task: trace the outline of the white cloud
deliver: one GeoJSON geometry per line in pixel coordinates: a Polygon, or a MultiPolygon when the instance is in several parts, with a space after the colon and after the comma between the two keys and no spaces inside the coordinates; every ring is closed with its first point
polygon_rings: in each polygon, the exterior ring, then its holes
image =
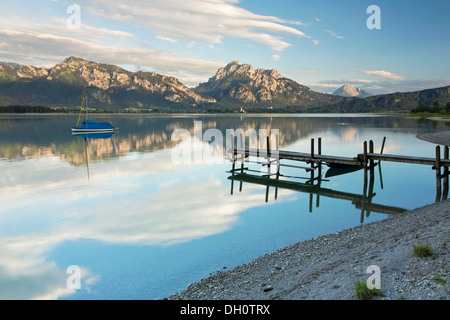
{"type": "Polygon", "coordinates": [[[180,73],[180,69],[185,76],[197,77],[201,75],[207,76],[212,74],[225,63],[192,58],[183,53],[179,53],[174,51],[158,50],[137,47],[125,48],[93,43],[67,36],[62,36],[31,31],[0,29],[0,51],[2,55],[2,59],[25,63],[31,59],[42,61],[42,65],[55,64],[70,56],[77,56],[89,60],[121,65],[133,65],[142,66],[163,73],[180,73]]]}
{"type": "Polygon", "coordinates": [[[134,1],[127,4],[103,0],[88,1],[90,5],[85,10],[89,13],[111,19],[136,23],[150,27],[155,32],[166,37],[191,41],[199,41],[211,44],[221,43],[224,38],[229,37],[251,40],[268,46],[275,51],[282,51],[292,45],[276,34],[285,34],[309,38],[305,33],[288,25],[299,25],[303,26],[306,24],[296,21],[291,21],[272,16],[257,15],[236,5],[240,2],[236,0],[194,0],[190,1],[176,0],[134,1]]]}
{"type": "Polygon", "coordinates": [[[381,70],[370,71],[368,70],[363,70],[363,71],[365,74],[379,77],[391,80],[397,81],[401,81],[406,80],[406,77],[401,76],[393,73],[381,70]]]}
{"type": "Polygon", "coordinates": [[[331,84],[315,83],[311,83],[309,84],[304,84],[304,85],[309,87],[313,89],[314,90],[322,90],[329,89],[338,88],[342,86],[341,84],[331,84]]]}
{"type": "Polygon", "coordinates": [[[170,42],[174,43],[178,43],[178,41],[167,37],[160,36],[156,36],[157,39],[170,42]]]}
{"type": "MultiPolygon", "coordinates": [[[[263,44],[273,51],[273,59],[277,59],[280,52],[293,45],[288,37],[312,38],[296,28],[305,24],[301,22],[288,20],[273,16],[255,14],[240,7],[238,0],[201,0],[185,1],[179,0],[131,1],[124,3],[101,0],[86,0],[81,3],[81,24],[79,29],[68,29],[66,11],[62,12],[60,17],[48,16],[34,16],[26,12],[0,12],[1,25],[0,30],[0,56],[2,60],[47,67],[55,65],[69,56],[77,56],[88,60],[114,64],[127,68],[137,66],[144,70],[173,75],[177,78],[206,80],[229,61],[213,61],[200,58],[192,53],[167,50],[158,50],[149,40],[130,30],[146,31],[154,39],[175,43],[186,41],[185,49],[190,50],[202,43],[210,48],[214,48],[226,38],[243,39],[251,44],[253,42],[263,44]],[[104,21],[98,17],[106,18],[101,27],[91,25],[92,21],[104,21]]],[[[186,85],[192,86],[197,85],[193,82],[186,85]]]]}
{"type": "Polygon", "coordinates": [[[274,54],[271,56],[272,60],[276,61],[280,60],[281,56],[277,54],[274,54]]]}
{"type": "Polygon", "coordinates": [[[322,80],[318,82],[324,84],[330,83],[328,84],[369,84],[373,82],[372,80],[364,79],[332,79],[330,80],[322,80]]]}
{"type": "Polygon", "coordinates": [[[334,32],[330,30],[322,30],[328,33],[333,37],[337,39],[344,39],[344,37],[339,35],[334,32]]]}

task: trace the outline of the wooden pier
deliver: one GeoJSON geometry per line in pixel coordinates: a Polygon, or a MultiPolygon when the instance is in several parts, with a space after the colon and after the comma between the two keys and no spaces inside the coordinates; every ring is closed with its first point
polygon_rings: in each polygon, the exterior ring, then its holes
{"type": "Polygon", "coordinates": [[[277,180],[281,176],[280,167],[288,167],[302,169],[311,174],[310,183],[321,179],[321,175],[322,165],[337,166],[362,167],[364,170],[364,190],[363,197],[367,198],[366,194],[366,190],[374,180],[374,174],[373,169],[382,162],[394,162],[425,165],[429,165],[435,171],[436,181],[436,201],[444,200],[448,198],[449,184],[448,180],[450,163],[449,156],[449,147],[444,145],[443,158],[441,158],[441,146],[436,146],[435,157],[431,158],[390,154],[383,154],[386,138],[383,139],[382,145],[379,153],[374,152],[373,140],[363,142],[363,152],[353,157],[347,157],[332,155],[326,155],[322,154],[322,140],[318,137],[317,152],[315,146],[315,140],[311,138],[311,151],[307,153],[282,150],[278,150],[278,145],[272,150],[270,144],[270,139],[268,136],[265,145],[260,148],[245,148],[243,140],[241,140],[239,148],[234,147],[228,150],[231,155],[232,168],[230,172],[233,174],[244,174],[244,171],[248,169],[243,165],[246,163],[256,163],[267,167],[267,173],[261,176],[266,177],[276,176],[277,180]],[[284,163],[284,160],[306,163],[306,165],[288,164],[284,163]],[[241,164],[240,169],[235,166],[239,161],[241,164]],[[263,160],[250,160],[250,157],[262,159],[263,160]],[[317,176],[314,174],[317,170],[317,176]]]}

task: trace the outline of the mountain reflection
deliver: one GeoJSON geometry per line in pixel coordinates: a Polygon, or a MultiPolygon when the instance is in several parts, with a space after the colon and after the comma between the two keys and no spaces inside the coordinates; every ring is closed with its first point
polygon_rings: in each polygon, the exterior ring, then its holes
{"type": "MultiPolygon", "coordinates": [[[[90,141],[88,157],[92,161],[103,161],[108,159],[119,158],[133,152],[147,153],[174,147],[177,143],[171,141],[171,136],[174,130],[182,128],[194,134],[194,121],[202,121],[203,132],[208,129],[218,129],[225,135],[226,130],[242,128],[246,130],[279,129],[280,146],[286,146],[302,139],[306,139],[312,135],[319,135],[326,131],[332,132],[343,142],[357,139],[360,133],[361,128],[372,128],[379,127],[396,129],[427,126],[431,130],[445,129],[445,123],[429,124],[399,117],[390,117],[312,116],[286,117],[276,116],[268,117],[245,115],[247,116],[188,116],[184,117],[158,116],[126,116],[112,115],[112,122],[121,130],[109,139],[97,139],[90,141]]],[[[85,164],[84,156],[80,152],[78,141],[71,138],[70,129],[73,123],[73,117],[67,116],[25,117],[0,118],[0,159],[38,159],[44,157],[56,156],[73,165],[78,166],[85,164]]]]}

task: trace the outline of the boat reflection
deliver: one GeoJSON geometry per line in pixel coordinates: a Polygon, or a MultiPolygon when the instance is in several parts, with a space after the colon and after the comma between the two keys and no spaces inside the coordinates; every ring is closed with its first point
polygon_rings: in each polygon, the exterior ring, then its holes
{"type": "Polygon", "coordinates": [[[73,131],[72,136],[77,137],[80,146],[83,154],[84,160],[86,164],[88,180],[90,179],[89,166],[89,154],[88,150],[89,146],[89,141],[91,140],[102,139],[110,139],[114,133],[115,132],[84,132],[82,133],[78,132],[74,132],[73,131]],[[84,139],[84,146],[83,146],[80,138],[84,139]]]}
{"type": "Polygon", "coordinates": [[[95,132],[89,132],[87,133],[72,133],[72,136],[83,137],[81,138],[88,139],[104,139],[111,138],[114,133],[115,132],[105,132],[101,133],[95,132]]]}

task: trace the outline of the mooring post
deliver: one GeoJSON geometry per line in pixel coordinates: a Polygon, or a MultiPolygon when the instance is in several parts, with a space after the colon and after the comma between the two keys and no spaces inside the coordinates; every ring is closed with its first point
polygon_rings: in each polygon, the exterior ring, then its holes
{"type": "MultiPolygon", "coordinates": [[[[370,161],[369,171],[370,170],[369,189],[368,198],[369,196],[369,201],[371,200],[373,191],[374,183],[375,176],[374,175],[375,162],[372,158],[370,161]]],[[[369,153],[374,153],[374,145],[372,140],[370,140],[369,143],[369,153]]],[[[370,214],[370,212],[368,212],[367,215],[370,214]]]]}
{"type": "Polygon", "coordinates": [[[319,136],[318,141],[318,155],[319,155],[323,154],[321,152],[321,139],[319,136]]]}
{"type": "MultiPolygon", "coordinates": [[[[369,153],[373,154],[374,152],[374,145],[372,140],[370,140],[369,143],[369,153]]],[[[374,166],[374,160],[372,159],[368,160],[370,161],[370,168],[373,168],[374,166]]]]}
{"type": "Polygon", "coordinates": [[[364,141],[363,148],[363,156],[364,174],[364,185],[367,186],[367,175],[368,163],[367,146],[367,141],[364,141]]]}
{"type": "Polygon", "coordinates": [[[244,169],[244,165],[246,156],[245,145],[245,137],[242,133],[241,135],[241,147],[242,153],[241,170],[241,174],[243,173],[244,169]]]}
{"type": "MultiPolygon", "coordinates": [[[[448,196],[449,188],[449,180],[448,178],[449,174],[449,170],[448,166],[444,166],[443,173],[443,185],[444,183],[443,189],[442,200],[446,200],[448,196]]],[[[449,148],[450,147],[446,146],[444,148],[444,159],[447,160],[449,159],[449,148]]]]}
{"type": "Polygon", "coordinates": [[[314,138],[311,138],[311,146],[310,163],[310,168],[311,166],[310,175],[310,183],[313,184],[314,184],[314,160],[313,162],[314,156],[314,138]]]}
{"type": "Polygon", "coordinates": [[[380,154],[383,154],[384,147],[385,145],[386,137],[383,137],[382,146],[381,147],[380,154]]]}
{"type": "Polygon", "coordinates": [[[234,187],[234,177],[235,167],[236,157],[234,143],[234,135],[232,135],[231,138],[231,144],[232,162],[232,169],[231,171],[232,175],[231,184],[231,188],[230,192],[232,196],[233,195],[234,187]]]}
{"type": "MultiPolygon", "coordinates": [[[[321,183],[322,171],[322,163],[320,160],[318,163],[318,183],[319,187],[321,183]]],[[[322,149],[321,138],[318,138],[318,155],[322,155],[322,149]]],[[[317,204],[319,201],[319,195],[317,195],[317,204]]],[[[317,205],[318,207],[318,204],[317,205]]]]}
{"type": "Polygon", "coordinates": [[[361,216],[361,221],[359,222],[363,223],[364,219],[364,214],[366,205],[367,197],[367,187],[368,183],[367,178],[367,141],[364,141],[363,146],[363,156],[364,174],[364,178],[363,195],[362,199],[361,216]]]}
{"type": "MultiPolygon", "coordinates": [[[[370,173],[367,199],[366,203],[370,204],[372,203],[372,199],[374,195],[373,193],[375,176],[374,173],[375,165],[375,161],[371,158],[369,167],[370,173]]],[[[372,140],[370,140],[369,143],[369,153],[374,153],[374,145],[372,140]]],[[[366,217],[369,217],[371,212],[369,208],[366,211],[366,217]]]]}
{"type": "Polygon", "coordinates": [[[268,134],[266,138],[267,148],[267,168],[268,174],[270,177],[271,171],[271,159],[270,142],[270,132],[268,132],[268,134]]]}
{"type": "Polygon", "coordinates": [[[435,166],[436,174],[436,202],[440,201],[441,197],[441,172],[440,153],[440,145],[436,146],[436,162],[435,166]]]}
{"type": "Polygon", "coordinates": [[[368,160],[367,151],[367,141],[364,141],[363,148],[363,163],[365,170],[367,167],[367,161],[368,163],[367,158],[368,160]]]}

